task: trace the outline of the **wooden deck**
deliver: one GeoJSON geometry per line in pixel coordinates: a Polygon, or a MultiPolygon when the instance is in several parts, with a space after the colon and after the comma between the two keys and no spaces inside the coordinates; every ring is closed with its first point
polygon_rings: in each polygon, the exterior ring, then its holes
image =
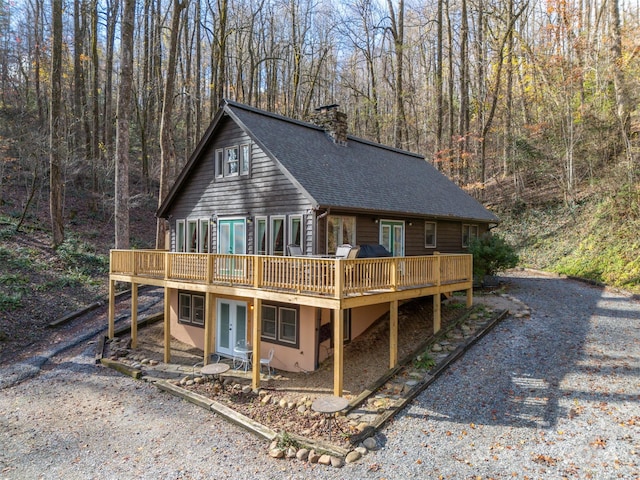
{"type": "Polygon", "coordinates": [[[154,250],[111,250],[110,280],[171,287],[197,291],[206,291],[275,300],[282,295],[283,302],[293,294],[305,304],[335,308],[337,304],[343,308],[387,301],[381,298],[356,301],[356,297],[380,295],[390,298],[402,299],[471,288],[472,279],[472,256],[463,254],[357,259],[182,253],[176,253],[154,250]]]}
{"type": "MultiPolygon", "coordinates": [[[[259,314],[263,300],[332,309],[337,320],[334,324],[334,395],[342,396],[343,344],[343,310],[368,305],[388,303],[390,314],[390,345],[389,366],[397,365],[398,303],[404,300],[426,296],[434,296],[434,332],[440,329],[440,294],[464,290],[467,296],[467,307],[472,305],[472,254],[437,254],[426,256],[359,259],[241,255],[178,253],[155,250],[112,250],[110,259],[109,300],[109,338],[114,336],[114,295],[116,282],[128,282],[132,285],[131,326],[132,344],[135,348],[137,333],[137,289],[139,285],[153,285],[165,288],[165,361],[170,362],[170,317],[169,292],[176,289],[203,292],[205,296],[205,364],[212,350],[211,338],[215,327],[214,296],[245,297],[253,303],[252,338],[261,338],[261,321],[259,314]]],[[[253,387],[258,388],[260,381],[259,362],[253,362],[253,387]]],[[[260,342],[255,342],[253,355],[260,359],[260,342]]]]}

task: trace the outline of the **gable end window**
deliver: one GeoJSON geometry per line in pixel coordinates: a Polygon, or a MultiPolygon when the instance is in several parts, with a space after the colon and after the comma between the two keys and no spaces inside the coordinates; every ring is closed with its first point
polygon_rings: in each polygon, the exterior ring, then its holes
{"type": "Polygon", "coordinates": [[[205,326],[204,325],[205,299],[203,295],[188,293],[190,292],[179,292],[178,319],[179,323],[201,327],[205,326]]]}
{"type": "Polygon", "coordinates": [[[436,222],[425,222],[425,248],[435,248],[437,245],[436,235],[437,233],[437,226],[436,222]]]}
{"type": "Polygon", "coordinates": [[[261,340],[279,344],[294,348],[298,348],[299,342],[299,310],[290,306],[280,305],[263,305],[261,314],[262,330],[261,340]]]}
{"type": "Polygon", "coordinates": [[[463,224],[462,233],[462,247],[469,247],[470,244],[474,239],[478,238],[478,225],[463,224]]]}
{"type": "Polygon", "coordinates": [[[219,149],[215,151],[215,176],[218,177],[223,177],[224,175],[224,151],[223,149],[219,149]]]}
{"type": "Polygon", "coordinates": [[[233,176],[238,175],[239,171],[239,158],[238,147],[234,146],[225,149],[225,176],[233,176]]]}
{"type": "Polygon", "coordinates": [[[249,144],[244,144],[240,146],[240,175],[249,175],[250,171],[251,155],[251,149],[249,144]]]}
{"type": "Polygon", "coordinates": [[[239,175],[246,176],[250,175],[251,165],[251,143],[235,145],[215,150],[215,166],[215,178],[234,177],[239,175]]]}

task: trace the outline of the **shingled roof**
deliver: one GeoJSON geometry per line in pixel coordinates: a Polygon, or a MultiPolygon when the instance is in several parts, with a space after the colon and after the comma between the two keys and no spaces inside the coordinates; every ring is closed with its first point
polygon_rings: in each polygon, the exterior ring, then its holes
{"type": "MultiPolygon", "coordinates": [[[[285,174],[301,188],[317,208],[345,209],[367,212],[449,218],[496,223],[499,219],[427,162],[423,156],[348,136],[346,145],[335,144],[323,129],[313,124],[299,121],[226,100],[222,108],[279,166],[285,174]]],[[[210,137],[221,117],[219,112],[165,201],[158,211],[158,216],[162,217],[210,137]]]]}

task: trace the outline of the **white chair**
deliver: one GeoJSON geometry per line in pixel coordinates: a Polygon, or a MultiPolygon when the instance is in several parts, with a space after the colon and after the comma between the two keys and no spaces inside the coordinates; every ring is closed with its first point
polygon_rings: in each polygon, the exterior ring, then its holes
{"type": "Polygon", "coordinates": [[[271,376],[271,368],[270,364],[273,358],[274,354],[274,348],[269,349],[268,357],[266,358],[261,358],[260,361],[260,368],[261,370],[263,365],[267,367],[269,376],[271,376]]]}
{"type": "Polygon", "coordinates": [[[234,353],[232,362],[234,370],[235,369],[243,368],[246,373],[251,366],[251,349],[249,345],[243,340],[239,340],[234,348],[234,353]]]}
{"type": "Polygon", "coordinates": [[[339,258],[347,258],[349,254],[353,247],[349,244],[341,244],[343,245],[338,246],[336,250],[335,256],[339,258]]]}

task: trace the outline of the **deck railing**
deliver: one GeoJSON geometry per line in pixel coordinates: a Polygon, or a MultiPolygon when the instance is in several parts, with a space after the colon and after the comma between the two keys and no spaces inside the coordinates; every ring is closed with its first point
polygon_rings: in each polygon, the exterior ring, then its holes
{"type": "Polygon", "coordinates": [[[370,292],[408,289],[434,285],[468,282],[472,281],[472,256],[463,254],[452,255],[448,254],[423,256],[358,259],[339,259],[331,258],[177,253],[154,250],[111,250],[110,273],[116,275],[145,277],[190,283],[229,285],[339,297],[364,294],[370,292]]]}

